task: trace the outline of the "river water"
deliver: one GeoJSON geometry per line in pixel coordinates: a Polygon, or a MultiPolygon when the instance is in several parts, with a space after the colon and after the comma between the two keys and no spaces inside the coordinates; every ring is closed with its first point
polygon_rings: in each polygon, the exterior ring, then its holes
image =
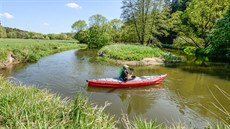
{"type": "Polygon", "coordinates": [[[184,123],[190,126],[201,128],[205,127],[209,124],[219,121],[230,121],[226,119],[227,115],[221,111],[230,112],[230,103],[229,99],[230,89],[230,65],[221,63],[196,65],[192,64],[174,65],[150,66],[134,66],[136,76],[151,75],[168,74],[167,78],[159,85],[136,88],[115,89],[111,88],[103,88],[87,87],[86,80],[89,79],[112,77],[118,76],[121,65],[100,63],[93,60],[96,54],[96,50],[71,50],[46,57],[33,64],[21,64],[16,66],[11,69],[0,71],[0,73],[5,75],[18,82],[29,85],[33,85],[42,89],[47,89],[64,97],[74,99],[77,94],[84,94],[88,96],[90,101],[97,105],[104,106],[106,102],[111,104],[104,110],[119,119],[124,112],[131,119],[135,116],[143,117],[148,120],[155,120],[160,123],[172,124],[173,123],[184,123]]]}

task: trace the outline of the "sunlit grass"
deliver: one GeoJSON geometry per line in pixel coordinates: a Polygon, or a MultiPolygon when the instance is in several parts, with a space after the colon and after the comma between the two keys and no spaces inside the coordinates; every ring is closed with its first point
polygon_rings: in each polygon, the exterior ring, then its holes
{"type": "Polygon", "coordinates": [[[67,40],[45,40],[25,39],[2,39],[1,37],[0,42],[0,62],[6,61],[7,57],[9,54],[13,54],[18,61],[21,62],[33,62],[37,61],[41,58],[48,55],[62,51],[71,49],[84,48],[87,46],[80,44],[76,44],[74,40],[71,41],[67,40]]]}
{"type": "Polygon", "coordinates": [[[0,77],[0,127],[7,128],[68,128],[90,129],[94,128],[103,129],[115,128],[115,122],[112,117],[110,117],[106,114],[102,112],[104,108],[100,107],[101,108],[94,107],[88,103],[87,99],[83,96],[79,95],[74,102],[60,99],[60,96],[55,95],[51,94],[47,91],[37,89],[32,87],[18,86],[12,84],[2,77],[0,77]]]}
{"type": "Polygon", "coordinates": [[[114,44],[112,45],[104,46],[104,47],[100,49],[98,53],[104,53],[105,56],[111,59],[128,60],[141,60],[146,57],[159,57],[163,55],[165,53],[162,50],[158,48],[154,48],[146,46],[140,45],[134,45],[118,44],[114,44]]]}

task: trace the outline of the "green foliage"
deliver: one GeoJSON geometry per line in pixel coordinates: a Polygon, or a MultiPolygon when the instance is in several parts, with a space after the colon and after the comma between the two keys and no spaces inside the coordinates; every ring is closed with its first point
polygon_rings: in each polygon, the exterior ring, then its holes
{"type": "Polygon", "coordinates": [[[138,37],[136,32],[135,31],[134,27],[127,22],[123,24],[125,25],[123,27],[122,25],[121,40],[122,42],[129,43],[137,43],[138,41],[138,37]]]}
{"type": "Polygon", "coordinates": [[[90,27],[95,26],[104,26],[107,22],[109,20],[105,19],[107,18],[105,17],[100,14],[96,14],[92,16],[89,18],[89,23],[90,27]]]}
{"type": "Polygon", "coordinates": [[[174,48],[172,44],[162,44],[162,47],[165,48],[174,48]]]}
{"type": "Polygon", "coordinates": [[[77,96],[75,102],[70,101],[62,100],[60,96],[54,95],[44,90],[39,90],[35,88],[26,86],[20,86],[14,85],[10,83],[0,76],[0,102],[1,100],[0,109],[0,122],[1,128],[78,128],[82,129],[89,128],[89,129],[94,128],[99,128],[97,129],[106,128],[104,129],[111,128],[115,128],[115,122],[112,117],[110,117],[106,114],[102,112],[104,110],[101,108],[93,107],[89,104],[87,99],[81,95],[77,96]]]}
{"type": "Polygon", "coordinates": [[[198,48],[194,47],[186,47],[184,50],[184,52],[188,55],[196,55],[196,49],[198,48]]]}
{"type": "Polygon", "coordinates": [[[74,38],[76,39],[81,43],[87,43],[88,39],[88,35],[87,31],[79,31],[75,34],[74,38]]]}
{"type": "Polygon", "coordinates": [[[221,18],[225,12],[227,8],[229,3],[228,0],[217,1],[215,0],[192,0],[189,4],[186,10],[182,13],[181,18],[181,23],[177,25],[179,28],[177,29],[180,36],[185,37],[184,39],[192,39],[191,46],[195,46],[201,48],[203,47],[206,48],[210,45],[205,41],[209,32],[210,32],[214,25],[217,19],[221,18]],[[204,41],[200,42],[198,42],[202,40],[204,41]],[[195,40],[198,39],[198,41],[195,40]]]}
{"type": "Polygon", "coordinates": [[[221,49],[229,49],[230,47],[230,8],[229,8],[226,14],[222,19],[218,20],[216,24],[208,38],[208,40],[210,43],[212,47],[213,51],[221,49]]]}
{"type": "Polygon", "coordinates": [[[158,124],[154,121],[147,121],[140,118],[136,118],[134,122],[133,123],[133,128],[136,129],[165,129],[165,127],[163,127],[163,124],[158,124]]]}
{"type": "Polygon", "coordinates": [[[173,54],[170,52],[169,52],[165,54],[164,53],[163,57],[165,61],[163,62],[170,63],[180,63],[186,61],[182,59],[182,57],[177,56],[173,54]]]}
{"type": "Polygon", "coordinates": [[[85,21],[83,20],[79,20],[75,22],[71,27],[71,28],[77,32],[81,31],[85,31],[87,27],[87,25],[85,21]]]}
{"type": "Polygon", "coordinates": [[[44,39],[49,40],[47,39],[58,40],[56,39],[61,40],[73,39],[73,33],[69,33],[53,34],[47,34],[47,35],[45,34],[33,32],[30,32],[14,28],[12,28],[0,26],[0,38],[10,38],[27,39],[44,39]]]}
{"type": "Polygon", "coordinates": [[[210,50],[212,49],[208,48],[197,48],[195,52],[197,54],[195,55],[204,56],[208,56],[210,54],[210,50]]]}
{"type": "Polygon", "coordinates": [[[11,32],[7,33],[7,38],[17,38],[17,34],[14,32],[11,32]]]}
{"type": "Polygon", "coordinates": [[[6,60],[9,53],[8,52],[3,49],[5,48],[0,48],[0,55],[1,59],[0,57],[0,62],[2,62],[6,60]]]}
{"type": "Polygon", "coordinates": [[[114,42],[121,42],[122,28],[121,27],[123,26],[123,22],[119,19],[115,19],[111,20],[108,24],[109,28],[108,26],[108,31],[109,35],[111,35],[113,43],[114,42]]]}
{"type": "Polygon", "coordinates": [[[172,12],[181,11],[187,10],[186,9],[188,4],[186,3],[193,1],[191,0],[172,0],[171,6],[172,8],[172,12]]]}
{"type": "Polygon", "coordinates": [[[186,47],[187,46],[193,46],[199,48],[205,47],[203,46],[204,40],[204,39],[196,37],[193,33],[187,33],[187,35],[182,34],[177,37],[174,41],[173,47],[174,46],[176,48],[182,48],[182,49],[186,47]]]}
{"type": "MultiPolygon", "coordinates": [[[[169,33],[173,27],[170,20],[170,14],[171,8],[162,0],[157,1],[155,0],[144,0],[146,1],[139,0],[133,1],[127,0],[123,0],[122,13],[122,17],[127,25],[129,26],[129,29],[127,29],[128,33],[126,34],[132,33],[136,33],[136,38],[134,39],[137,39],[139,43],[144,44],[150,45],[151,44],[154,46],[160,46],[160,42],[168,43],[167,42],[166,37],[169,36],[169,33]]],[[[125,36],[122,37],[127,37],[125,33],[124,32],[125,36]]]]}
{"type": "Polygon", "coordinates": [[[114,45],[109,45],[102,48],[97,52],[100,53],[104,53],[105,57],[112,59],[127,60],[131,61],[132,60],[141,60],[146,57],[159,57],[165,53],[161,50],[162,49],[149,47],[147,46],[138,45],[134,45],[116,44],[112,44],[114,45]]]}
{"type": "Polygon", "coordinates": [[[109,26],[111,27],[113,31],[118,32],[122,31],[121,30],[121,26],[122,28],[123,22],[119,19],[114,19],[109,22],[109,26]]]}
{"type": "MultiPolygon", "coordinates": [[[[31,33],[31,38],[34,39],[44,39],[44,35],[39,33],[31,33]]],[[[17,37],[20,38],[21,38],[21,36],[17,37]]]]}
{"type": "Polygon", "coordinates": [[[67,40],[68,38],[68,36],[66,34],[62,33],[58,35],[60,36],[56,39],[63,40],[67,40]]]}
{"type": "Polygon", "coordinates": [[[6,31],[4,27],[0,26],[0,38],[6,38],[7,36],[6,31]]]}
{"type": "Polygon", "coordinates": [[[44,38],[45,39],[58,40],[69,40],[73,39],[74,35],[74,33],[62,33],[60,34],[50,34],[44,35],[43,39],[44,38]]]}
{"type": "Polygon", "coordinates": [[[97,25],[90,27],[88,31],[88,38],[87,40],[89,49],[90,48],[100,48],[106,45],[108,45],[111,40],[111,39],[110,35],[106,32],[104,28],[100,26],[95,26],[97,25]]]}

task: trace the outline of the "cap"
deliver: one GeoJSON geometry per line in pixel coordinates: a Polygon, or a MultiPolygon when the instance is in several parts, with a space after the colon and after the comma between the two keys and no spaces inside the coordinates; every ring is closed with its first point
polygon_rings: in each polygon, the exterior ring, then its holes
{"type": "Polygon", "coordinates": [[[124,68],[128,68],[130,66],[127,65],[123,65],[124,68]]]}

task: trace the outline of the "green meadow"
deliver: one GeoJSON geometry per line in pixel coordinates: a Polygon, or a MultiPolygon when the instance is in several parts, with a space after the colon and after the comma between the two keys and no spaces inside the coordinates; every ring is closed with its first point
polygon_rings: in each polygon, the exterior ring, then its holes
{"type": "Polygon", "coordinates": [[[102,51],[105,55],[105,57],[107,57],[111,59],[128,60],[130,61],[135,60],[142,60],[142,59],[147,57],[151,58],[152,57],[159,57],[164,55],[166,53],[162,51],[162,50],[158,48],[154,48],[146,46],[140,45],[134,45],[128,44],[130,45],[122,44],[111,44],[113,45],[104,46],[104,47],[100,49],[98,53],[102,53],[102,51]]]}
{"type": "Polygon", "coordinates": [[[3,62],[7,60],[7,56],[10,54],[12,54],[18,62],[33,62],[37,61],[41,58],[48,55],[62,51],[72,49],[82,48],[86,48],[86,45],[78,44],[77,44],[75,40],[44,40],[24,39],[2,39],[1,37],[0,42],[0,62],[3,62]]]}

